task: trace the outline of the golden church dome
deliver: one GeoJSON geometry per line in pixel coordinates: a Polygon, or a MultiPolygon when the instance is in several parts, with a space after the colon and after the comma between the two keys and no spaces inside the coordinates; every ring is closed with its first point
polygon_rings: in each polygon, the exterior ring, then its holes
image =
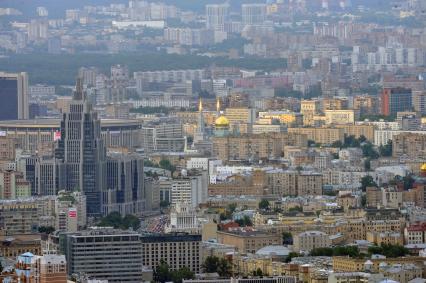
{"type": "Polygon", "coordinates": [[[218,117],[215,121],[215,126],[218,127],[228,127],[229,125],[229,120],[224,116],[222,115],[218,117]]]}
{"type": "Polygon", "coordinates": [[[426,163],[425,163],[421,166],[420,170],[422,171],[426,171],[426,163]]]}

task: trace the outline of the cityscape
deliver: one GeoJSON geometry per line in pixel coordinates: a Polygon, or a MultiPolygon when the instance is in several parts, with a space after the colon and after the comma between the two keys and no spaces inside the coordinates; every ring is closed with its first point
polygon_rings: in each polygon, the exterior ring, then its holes
{"type": "Polygon", "coordinates": [[[5,0],[0,0],[0,283],[370,283],[426,283],[426,0],[5,0]]]}

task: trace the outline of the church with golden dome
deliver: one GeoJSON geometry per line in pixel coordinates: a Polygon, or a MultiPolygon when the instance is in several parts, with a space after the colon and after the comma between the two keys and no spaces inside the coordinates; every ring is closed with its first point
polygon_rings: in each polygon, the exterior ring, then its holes
{"type": "Polygon", "coordinates": [[[214,129],[214,136],[219,137],[224,137],[229,135],[230,133],[230,125],[229,121],[226,117],[220,110],[220,101],[218,98],[216,107],[217,113],[217,117],[219,117],[215,120],[214,129]]]}

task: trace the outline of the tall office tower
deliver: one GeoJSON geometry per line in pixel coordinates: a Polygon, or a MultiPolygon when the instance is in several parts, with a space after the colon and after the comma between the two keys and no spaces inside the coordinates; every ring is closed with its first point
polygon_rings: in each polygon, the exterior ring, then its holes
{"type": "Polygon", "coordinates": [[[383,89],[381,96],[381,113],[386,116],[392,116],[397,114],[397,112],[408,111],[412,110],[413,106],[412,101],[412,90],[405,88],[401,88],[387,88],[383,89]]]}
{"type": "Polygon", "coordinates": [[[27,73],[8,73],[0,72],[0,99],[2,103],[0,105],[0,120],[9,120],[24,119],[28,119],[29,111],[29,100],[28,95],[29,91],[28,82],[28,77],[27,73]]]}
{"type": "Polygon", "coordinates": [[[116,153],[108,155],[106,166],[106,186],[107,190],[102,191],[102,212],[104,216],[111,212],[116,211],[120,212],[124,217],[127,214],[131,214],[140,216],[145,209],[145,191],[144,180],[143,159],[141,156],[134,154],[127,154],[116,153]]]}
{"type": "Polygon", "coordinates": [[[208,4],[210,5],[206,5],[206,28],[209,29],[219,31],[224,31],[225,29],[225,24],[228,20],[229,12],[229,5],[227,4],[208,4]]]}
{"type": "Polygon", "coordinates": [[[58,166],[59,170],[59,189],[64,189],[68,191],[79,190],[83,192],[87,199],[87,216],[101,216],[101,191],[104,187],[105,179],[104,173],[105,169],[106,151],[101,136],[100,121],[97,116],[97,113],[93,111],[92,106],[86,99],[82,84],[80,77],[77,81],[76,90],[72,101],[69,106],[69,112],[63,114],[63,118],[61,122],[61,138],[58,142],[58,146],[56,150],[55,155],[59,162],[58,166]]]}
{"type": "Polygon", "coordinates": [[[263,24],[266,19],[266,8],[267,8],[265,4],[243,4],[242,7],[242,20],[243,26],[250,25],[259,25],[263,24]]]}

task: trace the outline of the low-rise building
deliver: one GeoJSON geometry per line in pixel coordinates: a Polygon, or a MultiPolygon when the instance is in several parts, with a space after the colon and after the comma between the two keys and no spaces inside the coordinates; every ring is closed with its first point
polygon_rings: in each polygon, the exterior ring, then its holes
{"type": "Polygon", "coordinates": [[[193,234],[194,235],[182,234],[155,234],[149,235],[142,235],[141,239],[142,253],[142,264],[151,268],[155,268],[159,264],[161,260],[165,261],[169,266],[171,270],[176,270],[184,266],[188,267],[192,272],[199,273],[201,270],[201,235],[193,234]]]}
{"type": "Polygon", "coordinates": [[[282,240],[280,236],[263,232],[252,230],[246,229],[248,230],[222,231],[217,231],[217,238],[219,243],[228,245],[235,246],[237,252],[244,253],[255,253],[260,249],[266,246],[274,245],[278,245],[282,244],[282,240]]]}
{"type": "Polygon", "coordinates": [[[9,258],[15,258],[21,254],[25,252],[30,252],[34,254],[41,254],[42,249],[41,244],[41,234],[17,234],[12,236],[0,236],[0,253],[2,257],[9,258]]]}
{"type": "Polygon", "coordinates": [[[68,275],[74,274],[83,273],[90,277],[105,280],[109,282],[139,282],[142,277],[142,251],[140,235],[135,232],[116,230],[109,228],[103,228],[95,227],[89,230],[82,231],[75,233],[65,233],[59,237],[63,237],[61,244],[61,251],[65,254],[67,262],[68,275]]]}
{"type": "Polygon", "coordinates": [[[404,228],[404,239],[406,244],[422,244],[426,243],[426,223],[416,223],[404,228]]]}
{"type": "Polygon", "coordinates": [[[329,237],[326,233],[318,231],[307,231],[295,235],[293,239],[294,243],[293,248],[295,252],[301,253],[299,252],[308,253],[310,252],[314,249],[324,247],[328,247],[331,245],[331,241],[329,237]]]}

